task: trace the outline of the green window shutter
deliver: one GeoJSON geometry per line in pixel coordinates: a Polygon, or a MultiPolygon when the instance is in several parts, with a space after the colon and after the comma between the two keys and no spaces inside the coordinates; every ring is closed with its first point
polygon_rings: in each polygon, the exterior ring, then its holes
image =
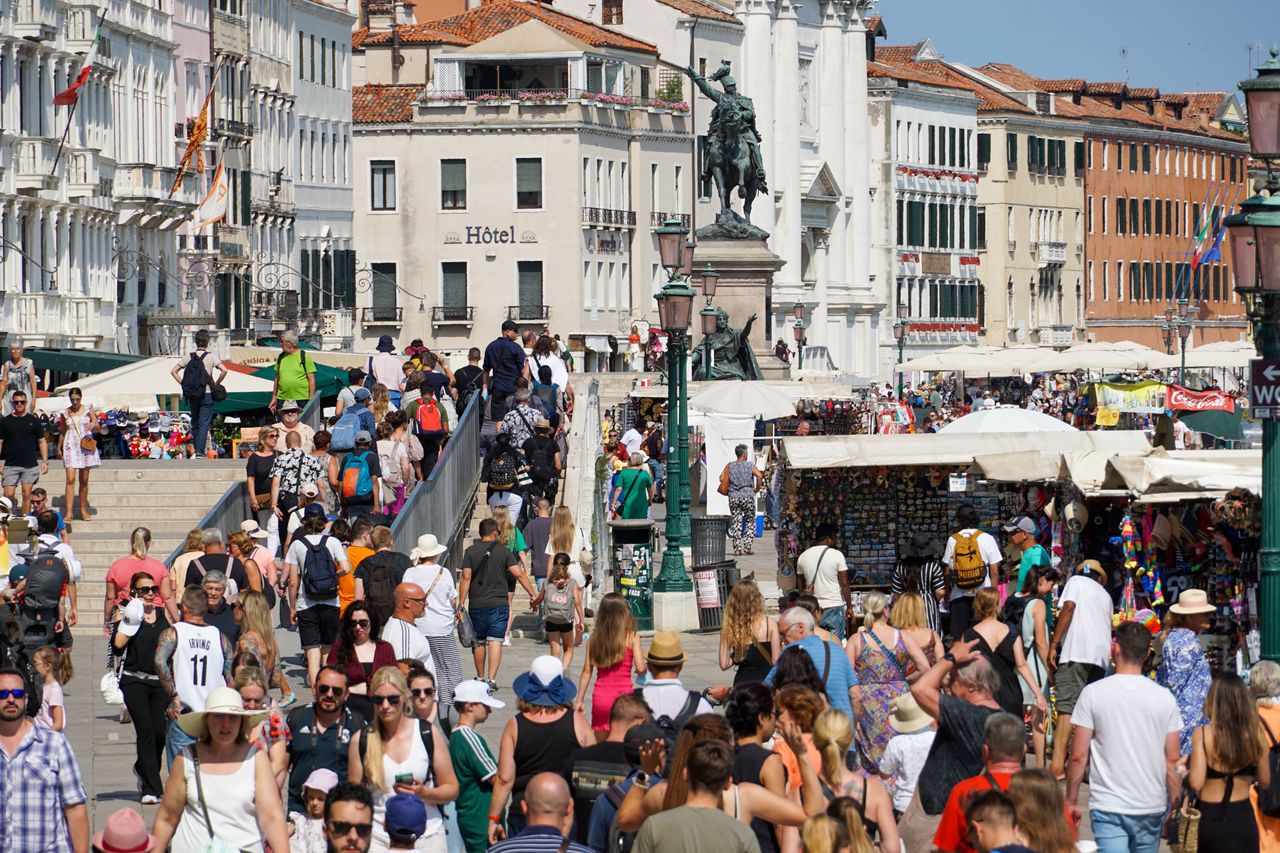
{"type": "Polygon", "coordinates": [[[542,162],[540,158],[519,158],[516,162],[516,181],[517,207],[521,209],[534,209],[542,207],[542,162]]]}
{"type": "Polygon", "coordinates": [[[442,280],[442,306],[443,320],[461,320],[466,319],[468,300],[467,262],[443,262],[441,266],[442,280]]]}
{"type": "Polygon", "coordinates": [[[541,317],[543,306],[543,270],[541,261],[518,261],[518,295],[521,319],[536,319],[541,317]]]}
{"type": "Polygon", "coordinates": [[[925,206],[923,201],[910,201],[908,205],[908,245],[920,247],[924,245],[924,234],[925,206]]]}
{"type": "Polygon", "coordinates": [[[466,161],[461,159],[446,159],[440,161],[441,175],[441,209],[465,209],[467,205],[466,190],[466,161]]]}
{"type": "Polygon", "coordinates": [[[991,148],[991,138],[989,133],[977,133],[977,148],[978,170],[985,170],[989,164],[991,148]]]}
{"type": "Polygon", "coordinates": [[[1018,160],[1018,138],[1016,133],[1006,133],[1007,149],[1007,164],[1011,170],[1016,169],[1018,160]]]}
{"type": "Polygon", "coordinates": [[[372,278],[371,297],[371,303],[373,319],[379,321],[391,321],[396,319],[397,297],[397,268],[395,263],[374,263],[371,267],[372,278]]]}

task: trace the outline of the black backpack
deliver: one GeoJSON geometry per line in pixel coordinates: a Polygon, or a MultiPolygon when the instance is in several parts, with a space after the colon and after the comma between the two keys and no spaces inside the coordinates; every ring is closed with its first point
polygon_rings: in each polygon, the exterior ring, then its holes
{"type": "Polygon", "coordinates": [[[395,610],[394,589],[403,580],[404,568],[397,571],[395,566],[391,565],[391,558],[397,555],[393,552],[378,552],[365,558],[361,565],[368,570],[368,578],[365,588],[365,599],[376,625],[384,626],[395,610]]]}
{"type": "Polygon", "coordinates": [[[520,461],[516,452],[507,447],[499,447],[491,456],[486,459],[487,465],[486,482],[493,489],[497,491],[509,491],[516,485],[520,466],[520,461]]]}
{"type": "Polygon", "coordinates": [[[617,813],[625,796],[619,783],[613,783],[601,796],[605,797],[615,808],[615,814],[610,824],[606,853],[630,853],[634,845],[638,832],[622,832],[618,825],[617,813]]]}
{"type": "Polygon", "coordinates": [[[1266,723],[1261,721],[1271,743],[1267,755],[1267,761],[1272,774],[1269,785],[1265,788],[1258,787],[1258,807],[1262,814],[1272,818],[1280,817],[1280,745],[1266,723]]]}
{"type": "Polygon", "coordinates": [[[43,699],[43,679],[38,674],[22,640],[22,630],[16,621],[11,620],[4,623],[3,628],[0,632],[0,667],[16,669],[23,673],[27,701],[26,716],[34,718],[39,714],[43,699]]]}
{"type": "Polygon", "coordinates": [[[1024,596],[1012,595],[1007,598],[998,615],[999,620],[1008,624],[1020,635],[1023,618],[1027,607],[1034,597],[1030,595],[1024,596]]]}
{"type": "Polygon", "coordinates": [[[526,444],[528,459],[530,466],[530,475],[533,480],[541,482],[548,482],[556,478],[556,472],[554,466],[554,456],[559,448],[553,439],[539,436],[535,436],[526,444]]]}
{"type": "Polygon", "coordinates": [[[34,611],[44,611],[57,608],[64,588],[70,579],[68,566],[53,547],[47,546],[24,558],[28,569],[22,604],[24,608],[34,611]]]}
{"type": "MultiPolygon", "coordinates": [[[[654,719],[654,724],[663,731],[664,737],[668,744],[668,749],[672,751],[681,730],[687,721],[695,716],[702,697],[700,693],[693,691],[687,691],[685,702],[675,716],[661,715],[654,719]]],[[[643,698],[642,691],[637,692],[643,698]]]]}
{"type": "Polygon", "coordinates": [[[332,598],[338,595],[339,591],[337,569],[334,559],[327,546],[327,542],[331,537],[322,534],[317,544],[313,545],[304,536],[301,541],[306,551],[302,573],[303,586],[307,596],[313,601],[332,598]]]}
{"type": "Polygon", "coordinates": [[[211,377],[198,350],[189,354],[189,359],[183,371],[181,382],[182,394],[187,399],[203,399],[206,387],[211,384],[211,377]]]}

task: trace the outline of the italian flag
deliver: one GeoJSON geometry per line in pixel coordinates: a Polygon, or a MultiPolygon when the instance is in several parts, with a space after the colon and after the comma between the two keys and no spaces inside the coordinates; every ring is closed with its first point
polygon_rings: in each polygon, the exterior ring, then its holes
{"type": "Polygon", "coordinates": [[[53,103],[58,106],[70,106],[76,104],[78,97],[78,90],[86,81],[95,62],[102,36],[102,16],[100,15],[92,44],[76,77],[68,88],[54,95],[53,103]]]}

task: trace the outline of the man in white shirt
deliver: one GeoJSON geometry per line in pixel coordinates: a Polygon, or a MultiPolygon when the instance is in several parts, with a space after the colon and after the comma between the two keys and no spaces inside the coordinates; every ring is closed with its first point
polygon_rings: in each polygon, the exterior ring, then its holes
{"type": "Polygon", "coordinates": [[[316,577],[310,585],[307,581],[307,559],[309,550],[323,548],[327,550],[337,577],[349,574],[352,569],[345,550],[337,538],[326,534],[327,518],[324,506],[310,503],[303,512],[302,533],[291,542],[285,560],[292,623],[298,626],[300,639],[307,665],[308,685],[313,687],[321,662],[337,638],[339,626],[338,593],[336,583],[332,586],[332,595],[312,597],[307,588],[317,584],[321,579],[316,577]]]}
{"type": "Polygon", "coordinates": [[[627,448],[628,454],[640,452],[642,448],[644,437],[643,433],[638,429],[636,424],[633,424],[623,435],[620,442],[627,448]]]}
{"type": "Polygon", "coordinates": [[[679,676],[687,657],[684,652],[679,637],[673,632],[658,632],[654,636],[646,656],[650,678],[649,683],[642,688],[642,694],[655,720],[666,715],[678,727],[694,715],[713,712],[706,699],[687,689],[682,683],[679,676]]]}
{"type": "Polygon", "coordinates": [[[1184,423],[1180,420],[1180,412],[1174,411],[1171,416],[1174,445],[1174,450],[1184,450],[1188,449],[1189,440],[1192,430],[1184,423]]]}
{"type": "Polygon", "coordinates": [[[403,582],[394,589],[395,610],[380,631],[380,639],[392,645],[397,660],[411,658],[420,661],[435,678],[435,670],[430,645],[416,623],[425,614],[427,597],[424,589],[416,583],[403,582]]]}
{"type": "Polygon", "coordinates": [[[997,400],[992,395],[990,391],[984,391],[981,403],[981,408],[986,409],[996,408],[997,400]]]}
{"type": "Polygon", "coordinates": [[[949,595],[950,620],[948,634],[958,640],[972,624],[972,606],[977,590],[995,585],[998,581],[1003,554],[994,536],[980,529],[981,519],[973,504],[964,503],[957,508],[955,517],[959,530],[948,538],[942,560],[944,564],[949,595]],[[980,560],[981,568],[975,568],[975,560],[980,560]],[[976,572],[980,573],[980,578],[975,581],[976,572]]]}
{"type": "Polygon", "coordinates": [[[1111,656],[1113,601],[1106,589],[1107,575],[1098,560],[1086,559],[1078,565],[1076,572],[1063,587],[1060,599],[1060,609],[1048,651],[1048,664],[1054,676],[1056,720],[1052,768],[1059,777],[1063,770],[1076,702],[1086,686],[1102,679],[1111,656]]]}
{"type": "Polygon", "coordinates": [[[815,544],[800,554],[797,559],[796,567],[803,591],[810,592],[817,598],[822,611],[818,624],[842,640],[846,637],[848,613],[852,609],[846,557],[838,547],[837,529],[834,524],[823,522],[817,527],[815,544]]]}
{"type": "Polygon", "coordinates": [[[1178,769],[1181,718],[1176,701],[1169,691],[1143,675],[1142,670],[1150,649],[1151,635],[1147,628],[1136,622],[1125,622],[1115,630],[1115,674],[1082,689],[1072,716],[1075,734],[1067,777],[1066,802],[1078,821],[1080,810],[1077,801],[1087,762],[1090,782],[1089,801],[1092,831],[1101,849],[1155,853],[1159,849],[1162,824],[1167,810],[1180,796],[1181,778],[1178,769]]]}

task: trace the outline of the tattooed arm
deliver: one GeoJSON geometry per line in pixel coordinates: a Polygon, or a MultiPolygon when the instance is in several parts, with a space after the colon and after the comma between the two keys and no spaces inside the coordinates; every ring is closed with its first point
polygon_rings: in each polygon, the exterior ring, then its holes
{"type": "Polygon", "coordinates": [[[171,719],[176,719],[180,709],[180,701],[176,693],[172,665],[172,659],[176,650],[178,639],[176,629],[171,626],[163,631],[157,642],[157,649],[154,660],[157,673],[162,686],[170,697],[170,705],[166,715],[171,719]]]}
{"type": "MultiPolygon", "coordinates": [[[[225,634],[219,632],[224,660],[223,665],[223,675],[226,686],[230,687],[233,686],[233,660],[235,653],[235,648],[225,634]]],[[[261,660],[260,654],[258,659],[261,660]]]]}

